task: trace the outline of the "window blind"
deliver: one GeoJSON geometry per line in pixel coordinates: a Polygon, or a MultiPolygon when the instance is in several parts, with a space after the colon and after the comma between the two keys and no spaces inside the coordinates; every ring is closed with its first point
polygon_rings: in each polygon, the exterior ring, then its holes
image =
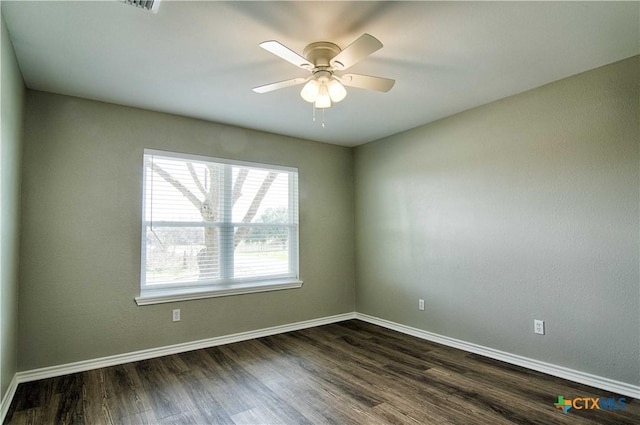
{"type": "Polygon", "coordinates": [[[199,288],[206,286],[214,288],[235,283],[298,277],[298,207],[297,170],[291,168],[147,150],[144,155],[144,185],[142,255],[142,291],[172,288],[199,288]]]}

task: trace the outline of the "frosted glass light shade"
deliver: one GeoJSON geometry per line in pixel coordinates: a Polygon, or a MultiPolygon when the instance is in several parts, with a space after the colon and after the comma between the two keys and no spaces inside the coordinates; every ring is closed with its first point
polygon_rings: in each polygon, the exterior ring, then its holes
{"type": "Polygon", "coordinates": [[[343,85],[337,80],[332,78],[328,84],[328,90],[330,97],[333,102],[339,102],[345,98],[347,93],[343,85]]]}
{"type": "Polygon", "coordinates": [[[331,98],[329,94],[327,86],[325,84],[321,84],[320,86],[318,95],[315,101],[315,107],[320,109],[321,108],[327,108],[331,107],[332,101],[331,103],[331,98]]]}
{"type": "Polygon", "coordinates": [[[320,90],[320,85],[317,81],[312,79],[306,83],[301,92],[301,97],[306,101],[311,103],[315,102],[320,90]]]}

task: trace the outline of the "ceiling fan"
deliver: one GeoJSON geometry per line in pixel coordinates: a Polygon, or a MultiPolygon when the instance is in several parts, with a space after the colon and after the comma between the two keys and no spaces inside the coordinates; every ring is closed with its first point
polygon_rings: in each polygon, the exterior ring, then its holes
{"type": "Polygon", "coordinates": [[[344,74],[340,72],[349,68],[383,47],[382,43],[374,37],[365,33],[342,51],[335,43],[323,41],[312,43],[305,47],[302,56],[278,42],[273,40],[260,43],[260,47],[297,66],[311,72],[311,76],[295,78],[252,88],[254,92],[264,93],[305,83],[300,96],[306,101],[314,104],[316,108],[328,108],[344,99],[347,93],[344,86],[387,92],[393,87],[395,80],[379,77],[357,74],[344,74]]]}

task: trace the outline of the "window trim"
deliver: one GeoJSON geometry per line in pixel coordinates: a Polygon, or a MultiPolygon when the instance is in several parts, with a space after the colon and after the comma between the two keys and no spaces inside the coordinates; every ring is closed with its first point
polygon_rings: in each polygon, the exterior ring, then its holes
{"type": "Polygon", "coordinates": [[[253,293],[300,288],[304,282],[297,279],[277,279],[275,280],[257,281],[255,280],[243,283],[223,284],[219,285],[217,289],[211,289],[211,286],[198,288],[177,288],[155,289],[148,290],[134,299],[138,306],[191,300],[209,298],[229,296],[253,293]]]}
{"type": "MultiPolygon", "coordinates": [[[[216,297],[228,296],[269,291],[300,288],[303,283],[299,278],[299,223],[297,215],[293,221],[285,226],[296,230],[290,233],[292,239],[289,243],[295,243],[296,249],[291,250],[289,254],[289,269],[295,271],[295,276],[275,276],[267,278],[262,277],[239,279],[235,279],[227,281],[222,280],[215,284],[173,285],[169,284],[158,287],[146,284],[146,228],[148,224],[145,216],[146,200],[145,188],[147,174],[144,163],[144,156],[149,155],[156,155],[181,160],[229,165],[295,173],[295,177],[289,173],[290,185],[297,183],[298,168],[246,161],[241,161],[222,158],[145,148],[143,154],[141,238],[140,275],[139,287],[140,295],[134,298],[137,305],[147,305],[216,297]]],[[[294,184],[294,191],[290,191],[289,206],[293,204],[294,200],[298,200],[294,211],[290,208],[291,213],[295,214],[299,207],[298,185],[294,184]]],[[[214,225],[217,227],[246,226],[253,227],[257,223],[240,223],[231,222],[214,225]]],[[[175,223],[181,226],[197,224],[202,227],[202,222],[189,223],[185,222],[175,223]]]]}

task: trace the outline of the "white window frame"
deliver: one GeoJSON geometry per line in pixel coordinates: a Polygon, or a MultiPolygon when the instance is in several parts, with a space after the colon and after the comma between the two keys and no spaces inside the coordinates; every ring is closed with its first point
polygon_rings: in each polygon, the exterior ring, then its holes
{"type": "MultiPolygon", "coordinates": [[[[140,296],[134,298],[138,305],[145,305],[242,294],[289,289],[300,288],[303,282],[299,278],[299,251],[298,192],[298,168],[235,160],[150,149],[144,149],[143,164],[141,250],[141,259],[140,296]],[[272,171],[283,171],[289,173],[289,205],[290,223],[286,225],[289,229],[289,273],[285,275],[271,276],[266,279],[247,278],[241,279],[224,277],[213,283],[188,282],[184,284],[147,285],[146,280],[146,239],[148,223],[145,216],[146,206],[147,173],[144,157],[151,155],[194,162],[201,162],[262,169],[272,171]]],[[[222,222],[215,224],[203,222],[154,222],[157,226],[177,227],[182,226],[195,227],[216,226],[222,230],[237,227],[255,227],[263,224],[257,223],[236,223],[226,220],[231,214],[222,214],[222,222]]],[[[227,197],[223,204],[230,208],[230,180],[226,179],[222,192],[227,197]]],[[[223,251],[228,250],[227,254],[233,259],[233,248],[222,246],[223,251]]]]}

